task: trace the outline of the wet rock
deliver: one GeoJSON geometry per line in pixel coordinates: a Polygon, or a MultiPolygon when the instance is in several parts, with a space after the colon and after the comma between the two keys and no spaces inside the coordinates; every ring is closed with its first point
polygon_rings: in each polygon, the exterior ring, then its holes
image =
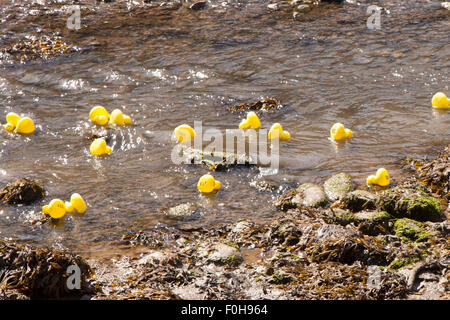
{"type": "Polygon", "coordinates": [[[239,249],[233,246],[221,243],[218,243],[211,248],[208,256],[208,260],[217,264],[222,265],[236,266],[242,263],[243,259],[242,255],[239,250],[239,249]]]}
{"type": "Polygon", "coordinates": [[[428,194],[418,189],[401,188],[397,187],[386,191],[382,193],[378,202],[381,209],[387,212],[397,218],[408,218],[420,221],[441,221],[445,219],[441,205],[439,201],[428,194]]]}
{"type": "Polygon", "coordinates": [[[229,107],[229,109],[232,113],[253,111],[257,113],[261,112],[272,111],[276,111],[280,110],[283,106],[281,104],[277,99],[273,98],[264,98],[266,99],[259,100],[253,103],[245,103],[229,107]]]}
{"type": "Polygon", "coordinates": [[[297,188],[297,194],[293,197],[292,202],[295,205],[304,205],[310,207],[317,207],[326,205],[328,201],[327,200],[324,192],[322,188],[315,184],[310,183],[306,183],[301,185],[297,188]]]}
{"type": "Polygon", "coordinates": [[[370,192],[363,190],[354,190],[346,195],[341,202],[341,207],[348,209],[353,212],[356,212],[364,210],[375,210],[377,201],[377,196],[370,192]]]}
{"type": "Polygon", "coordinates": [[[0,190],[0,202],[11,204],[30,204],[36,201],[44,199],[45,195],[45,191],[42,185],[35,181],[24,178],[26,179],[17,180],[14,182],[10,183],[0,190]]]}
{"type": "Polygon", "coordinates": [[[402,218],[404,219],[399,219],[395,222],[394,227],[395,232],[397,236],[403,240],[408,241],[420,242],[428,240],[432,235],[423,223],[407,218],[402,218]]]}
{"type": "Polygon", "coordinates": [[[52,299],[82,296],[97,291],[86,281],[94,275],[91,267],[80,257],[66,252],[55,250],[45,249],[38,249],[25,245],[18,245],[11,243],[0,242],[0,287],[17,290],[21,293],[33,299],[52,299]],[[77,265],[80,270],[80,289],[69,289],[67,285],[68,278],[72,273],[68,267],[77,265]]]}
{"type": "Polygon", "coordinates": [[[182,219],[187,220],[196,219],[200,217],[201,213],[199,210],[199,208],[192,203],[184,203],[171,208],[170,208],[165,211],[165,214],[169,217],[177,219],[182,219]]]}
{"type": "Polygon", "coordinates": [[[352,180],[350,176],[345,173],[339,173],[334,175],[325,181],[324,186],[324,191],[329,200],[335,201],[343,197],[353,189],[354,185],[352,180]]]}
{"type": "Polygon", "coordinates": [[[48,36],[42,36],[40,37],[33,37],[22,39],[8,45],[7,47],[0,51],[0,55],[11,61],[23,63],[30,60],[43,59],[48,59],[57,56],[70,53],[77,51],[71,44],[58,37],[48,36]]]}
{"type": "Polygon", "coordinates": [[[197,10],[201,10],[206,9],[208,5],[208,1],[197,1],[189,6],[189,9],[197,11],[197,10]]]}
{"type": "Polygon", "coordinates": [[[441,7],[445,9],[450,10],[450,2],[441,2],[441,7]]]}
{"type": "Polygon", "coordinates": [[[207,153],[197,149],[188,147],[182,149],[182,155],[185,163],[196,164],[200,165],[214,171],[226,171],[231,169],[235,167],[251,167],[255,165],[256,161],[246,154],[239,154],[223,152],[217,152],[207,153]]]}
{"type": "Polygon", "coordinates": [[[284,211],[292,208],[296,208],[300,206],[315,207],[320,207],[326,205],[328,202],[324,192],[322,188],[315,184],[310,183],[306,183],[299,186],[298,188],[289,190],[279,197],[275,202],[275,206],[279,208],[284,211]]]}

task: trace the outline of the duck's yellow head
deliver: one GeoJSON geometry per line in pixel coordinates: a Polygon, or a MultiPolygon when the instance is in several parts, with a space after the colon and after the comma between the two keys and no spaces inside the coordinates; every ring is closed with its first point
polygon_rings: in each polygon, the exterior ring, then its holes
{"type": "Polygon", "coordinates": [[[243,119],[239,125],[239,128],[242,129],[250,129],[248,128],[258,129],[261,125],[261,123],[258,117],[255,112],[252,111],[247,113],[246,119],[243,119]]]}
{"type": "Polygon", "coordinates": [[[215,180],[213,176],[209,174],[206,174],[201,177],[198,182],[197,187],[201,192],[205,193],[209,193],[214,191],[220,189],[221,185],[220,181],[215,180]]]}
{"type": "Polygon", "coordinates": [[[104,154],[108,154],[112,152],[111,148],[108,146],[107,145],[105,140],[103,139],[105,138],[96,138],[91,144],[90,149],[90,153],[93,155],[99,156],[104,154]]]}
{"type": "Polygon", "coordinates": [[[187,143],[191,141],[196,135],[196,133],[194,129],[190,126],[186,124],[184,124],[175,128],[173,133],[177,142],[187,143]]]}

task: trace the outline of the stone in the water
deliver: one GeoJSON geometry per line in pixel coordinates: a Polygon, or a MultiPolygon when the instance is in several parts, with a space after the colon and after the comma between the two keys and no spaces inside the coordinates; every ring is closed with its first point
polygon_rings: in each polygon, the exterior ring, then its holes
{"type": "Polygon", "coordinates": [[[8,184],[2,189],[0,189],[0,202],[11,204],[30,204],[36,201],[42,200],[45,196],[45,191],[42,185],[41,185],[35,181],[31,180],[25,178],[8,184]]]}
{"type": "Polygon", "coordinates": [[[292,200],[293,205],[304,205],[310,207],[317,207],[322,206],[327,204],[326,196],[322,188],[316,184],[310,183],[306,183],[301,185],[296,189],[297,193],[292,200]]]}
{"type": "Polygon", "coordinates": [[[169,217],[183,219],[194,219],[199,217],[201,213],[200,213],[198,209],[194,204],[190,203],[184,203],[173,207],[172,207],[165,211],[165,214],[169,217]]]}
{"type": "Polygon", "coordinates": [[[408,188],[393,188],[382,193],[379,200],[379,204],[380,208],[397,218],[408,218],[420,221],[440,221],[445,220],[441,204],[438,200],[421,190],[408,188]]]}
{"type": "Polygon", "coordinates": [[[324,191],[329,200],[335,201],[343,197],[353,189],[354,185],[352,180],[350,176],[345,173],[340,173],[334,175],[325,181],[324,186],[324,191]]]}

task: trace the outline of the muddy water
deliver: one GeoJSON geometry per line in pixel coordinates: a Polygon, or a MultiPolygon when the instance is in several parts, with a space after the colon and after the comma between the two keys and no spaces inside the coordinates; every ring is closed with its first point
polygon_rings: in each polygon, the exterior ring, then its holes
{"type": "Polygon", "coordinates": [[[90,207],[83,217],[67,216],[61,224],[37,226],[27,221],[44,203],[19,207],[0,206],[0,236],[34,243],[66,246],[84,254],[97,254],[112,250],[123,234],[130,231],[150,228],[160,223],[170,225],[210,225],[247,218],[263,221],[275,212],[270,202],[276,194],[260,191],[252,185],[262,180],[282,187],[304,182],[321,182],[332,173],[345,170],[359,183],[381,166],[388,168],[394,180],[402,173],[397,162],[406,156],[421,157],[449,142],[450,113],[432,110],[429,99],[437,91],[449,92],[448,70],[450,66],[449,11],[438,9],[438,3],[419,1],[380,1],[375,3],[386,8],[381,17],[381,30],[369,30],[366,25],[368,3],[362,1],[360,5],[322,4],[298,20],[292,20],[292,9],[287,6],[276,12],[268,11],[266,1],[212,1],[208,9],[196,12],[170,5],[158,7],[140,2],[118,1],[107,3],[80,0],[82,29],[75,31],[66,28],[68,1],[0,1],[0,46],[4,48],[17,40],[40,35],[58,36],[75,46],[75,52],[45,60],[36,59],[23,63],[4,58],[0,67],[0,114],[3,123],[6,112],[13,111],[33,117],[38,131],[30,137],[12,136],[2,130],[0,134],[0,180],[2,184],[23,176],[39,180],[47,187],[48,200],[56,197],[66,199],[74,192],[82,193],[90,207]],[[207,196],[197,193],[196,186],[197,178],[208,171],[203,167],[172,164],[170,154],[173,146],[169,134],[177,125],[202,120],[204,128],[236,128],[242,115],[230,113],[226,108],[234,104],[255,101],[263,97],[275,97],[284,105],[281,111],[260,116],[264,128],[278,121],[292,134],[291,140],[282,144],[280,169],[277,175],[263,176],[258,168],[242,168],[214,174],[223,184],[218,195],[207,196]],[[98,103],[110,110],[121,108],[133,117],[133,125],[115,130],[112,139],[113,154],[99,160],[89,154],[89,136],[95,127],[87,121],[90,108],[98,103]],[[170,219],[163,214],[165,209],[188,201],[198,206],[200,215],[192,221],[170,219]],[[355,137],[349,143],[335,144],[328,139],[329,129],[334,122],[341,122],[353,130],[355,137]]]}

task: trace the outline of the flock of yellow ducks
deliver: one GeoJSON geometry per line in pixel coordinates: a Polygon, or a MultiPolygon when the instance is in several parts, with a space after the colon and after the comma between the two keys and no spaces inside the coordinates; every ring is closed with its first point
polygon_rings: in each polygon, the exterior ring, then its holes
{"type": "MultiPolygon", "coordinates": [[[[87,206],[81,195],[73,193],[70,200],[65,202],[59,199],[54,199],[47,205],[43,206],[42,211],[46,214],[55,219],[59,219],[65,216],[66,213],[72,213],[76,211],[82,215],[86,210],[87,206]]],[[[126,115],[119,109],[115,109],[110,114],[103,106],[94,106],[89,113],[89,119],[94,123],[101,126],[109,125],[111,127],[117,127],[126,125],[130,125],[132,121],[130,116],[126,115]]],[[[35,130],[35,126],[33,120],[28,117],[21,117],[17,114],[13,112],[9,112],[6,117],[5,130],[11,133],[26,134],[32,134],[35,130]]],[[[205,174],[198,180],[197,189],[204,193],[210,193],[220,189],[221,183],[210,174],[205,174]]],[[[178,143],[187,143],[194,139],[196,135],[195,130],[190,126],[186,124],[182,124],[174,129],[174,135],[178,143]]],[[[340,123],[335,123],[330,130],[330,137],[335,140],[351,139],[353,136],[353,132],[340,123]]],[[[369,184],[373,184],[385,187],[389,184],[389,172],[384,168],[379,168],[375,175],[370,175],[366,181],[369,184]]],[[[103,138],[98,138],[93,141],[90,146],[90,152],[92,155],[99,156],[111,153],[112,151],[103,138]]],[[[241,121],[239,125],[239,129],[259,129],[262,123],[254,111],[247,113],[246,118],[241,121]]],[[[271,126],[268,135],[268,139],[289,140],[291,136],[289,132],[284,130],[280,123],[276,123],[271,126]]],[[[443,92],[438,92],[433,96],[431,101],[432,107],[439,109],[450,109],[450,100],[443,92]]]]}

